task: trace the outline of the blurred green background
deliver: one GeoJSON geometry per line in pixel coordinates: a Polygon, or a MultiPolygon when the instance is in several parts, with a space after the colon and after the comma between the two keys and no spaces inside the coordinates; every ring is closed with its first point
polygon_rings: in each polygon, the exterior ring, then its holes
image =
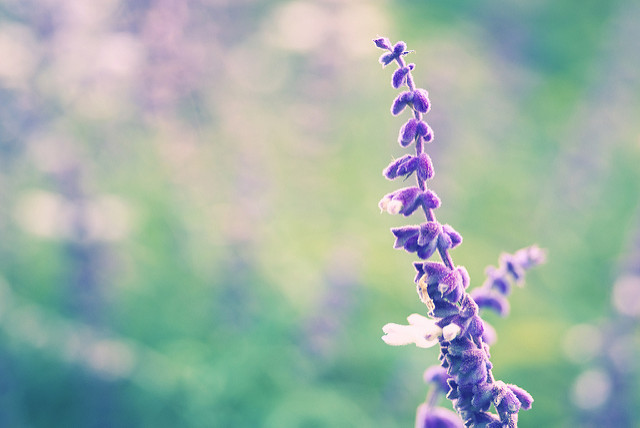
{"type": "MultiPolygon", "coordinates": [[[[528,389],[536,399],[532,410],[520,414],[520,427],[581,426],[587,413],[602,414],[621,391],[613,381],[600,399],[582,398],[574,382],[583,371],[598,365],[603,353],[598,344],[575,333],[575,326],[598,326],[617,316],[610,302],[614,282],[627,271],[640,270],[640,250],[634,247],[640,228],[640,4],[632,0],[537,1],[177,0],[4,0],[0,10],[0,427],[408,427],[426,392],[421,371],[436,362],[437,350],[387,346],[380,340],[382,325],[425,310],[414,291],[412,256],[393,249],[390,228],[413,220],[378,214],[377,200],[400,184],[385,181],[379,172],[403,151],[395,141],[402,119],[390,116],[389,107],[396,92],[389,86],[392,68],[381,69],[372,39],[378,35],[409,44],[416,83],[429,90],[433,108],[427,118],[437,137],[427,148],[437,172],[431,185],[443,201],[437,217],[463,234],[465,243],[451,253],[456,263],[468,267],[473,286],[482,284],[485,265],[496,265],[499,254],[536,243],[548,250],[548,263],[529,274],[527,287],[513,292],[509,318],[488,317],[500,335],[492,350],[495,377],[528,389]]],[[[628,426],[640,426],[636,382],[625,394],[628,426]]],[[[613,331],[635,350],[638,339],[637,316],[613,331]]],[[[637,368],[632,357],[626,366],[630,380],[637,368]]]]}

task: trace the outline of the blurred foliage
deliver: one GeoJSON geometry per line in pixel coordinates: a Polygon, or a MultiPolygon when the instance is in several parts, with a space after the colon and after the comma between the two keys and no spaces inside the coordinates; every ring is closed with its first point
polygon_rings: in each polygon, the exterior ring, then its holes
{"type": "Polygon", "coordinates": [[[372,39],[378,34],[408,42],[418,85],[429,89],[433,106],[428,118],[437,138],[428,148],[437,171],[433,185],[444,203],[437,217],[462,232],[465,242],[452,254],[456,263],[468,267],[474,285],[482,284],[484,266],[497,263],[498,254],[536,243],[548,249],[549,263],[528,276],[528,286],[513,293],[509,319],[489,318],[500,336],[492,351],[496,377],[528,389],[536,399],[533,410],[520,414],[521,427],[572,426],[577,414],[569,392],[580,369],[563,354],[564,335],[572,325],[610,317],[610,291],[640,213],[640,55],[639,6],[631,0],[570,2],[438,1],[239,0],[61,1],[3,0],[0,9],[0,201],[0,427],[64,427],[295,427],[410,426],[427,389],[421,382],[422,370],[436,361],[436,350],[384,347],[380,326],[424,310],[415,294],[410,256],[394,250],[388,229],[406,220],[377,214],[376,201],[398,184],[385,182],[379,171],[403,151],[394,141],[402,121],[387,114],[395,92],[389,85],[390,71],[380,69],[372,39]]]}

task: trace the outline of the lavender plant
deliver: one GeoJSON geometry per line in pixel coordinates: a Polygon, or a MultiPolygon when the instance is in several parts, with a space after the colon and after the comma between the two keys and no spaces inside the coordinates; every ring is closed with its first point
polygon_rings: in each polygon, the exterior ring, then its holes
{"type": "Polygon", "coordinates": [[[401,40],[393,46],[387,38],[378,38],[373,41],[377,47],[386,51],[379,60],[383,67],[395,62],[398,66],[390,82],[395,89],[407,86],[394,100],[390,111],[395,117],[407,109],[413,114],[400,129],[398,141],[402,147],[415,146],[415,154],[407,154],[392,162],[382,173],[387,179],[408,178],[415,174],[417,185],[402,188],[384,196],[379,204],[380,209],[389,213],[409,216],[422,209],[427,221],[420,224],[395,228],[391,230],[395,238],[394,248],[416,254],[422,261],[413,263],[417,273],[414,279],[419,297],[427,308],[427,316],[413,314],[408,317],[409,325],[388,324],[383,327],[383,340],[389,345],[404,345],[412,343],[424,348],[440,344],[439,364],[426,370],[424,380],[433,384],[424,403],[417,409],[416,428],[443,427],[516,427],[519,409],[530,409],[534,398],[522,388],[494,379],[488,346],[495,340],[495,330],[479,316],[480,308],[491,309],[504,316],[509,312],[508,297],[512,282],[522,285],[526,270],[544,261],[544,252],[535,246],[522,249],[513,254],[501,254],[498,268],[487,268],[487,278],[483,285],[468,293],[470,278],[464,266],[454,266],[450,251],[462,242],[462,236],[449,225],[438,222],[433,211],[442,204],[435,192],[427,187],[427,181],[434,177],[433,163],[425,150],[425,144],[434,141],[433,131],[422,117],[431,109],[427,90],[415,86],[412,74],[415,64],[406,64],[403,57],[409,53],[401,40]],[[457,413],[436,406],[442,394],[450,399],[457,413]],[[427,260],[437,252],[440,262],[427,260]]]}

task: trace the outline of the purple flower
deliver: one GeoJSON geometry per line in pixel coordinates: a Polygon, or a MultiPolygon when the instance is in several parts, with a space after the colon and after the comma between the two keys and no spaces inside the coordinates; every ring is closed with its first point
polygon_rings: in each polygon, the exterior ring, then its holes
{"type": "Polygon", "coordinates": [[[390,180],[400,177],[407,179],[415,173],[416,185],[399,189],[384,196],[379,203],[380,209],[391,214],[411,215],[421,208],[426,218],[421,224],[393,228],[394,247],[417,255],[422,261],[413,263],[418,275],[414,279],[420,300],[425,304],[428,317],[413,313],[408,317],[409,325],[389,323],[384,326],[383,340],[390,345],[416,344],[419,348],[440,345],[439,366],[429,368],[424,375],[424,380],[432,385],[427,401],[417,409],[416,428],[477,426],[486,427],[516,427],[518,410],[530,408],[533,400],[524,389],[494,380],[488,345],[495,342],[495,330],[480,317],[480,310],[487,307],[505,316],[509,311],[508,297],[512,281],[521,286],[526,270],[544,261],[545,253],[536,246],[520,250],[513,254],[501,254],[498,268],[487,268],[487,280],[481,286],[469,292],[470,279],[465,267],[454,265],[449,251],[462,243],[462,236],[452,226],[438,222],[434,212],[441,204],[440,198],[426,185],[434,176],[432,160],[424,150],[426,144],[434,139],[433,131],[422,116],[432,108],[426,89],[415,87],[412,75],[415,64],[405,64],[403,56],[408,53],[404,41],[393,45],[386,37],[373,40],[376,46],[387,51],[379,58],[384,67],[396,61],[398,67],[392,75],[391,86],[397,89],[405,85],[407,90],[400,92],[392,103],[391,112],[394,116],[402,114],[408,106],[411,114],[399,130],[398,142],[402,148],[414,144],[416,154],[407,154],[389,164],[382,174],[390,180]],[[452,400],[457,414],[435,406],[439,393],[452,400]],[[425,261],[437,253],[441,261],[425,261]],[[497,414],[489,412],[492,404],[497,414]]]}

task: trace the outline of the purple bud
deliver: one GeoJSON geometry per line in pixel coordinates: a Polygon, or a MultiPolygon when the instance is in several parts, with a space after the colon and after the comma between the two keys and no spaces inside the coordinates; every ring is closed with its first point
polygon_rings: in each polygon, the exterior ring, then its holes
{"type": "Polygon", "coordinates": [[[406,80],[409,73],[414,67],[414,64],[410,64],[407,66],[399,68],[393,73],[392,78],[392,86],[397,89],[406,83],[406,80]]]}
{"type": "Polygon", "coordinates": [[[440,407],[431,407],[426,403],[424,403],[419,406],[417,410],[415,428],[464,428],[464,425],[459,416],[453,411],[440,407]]]}
{"type": "Polygon", "coordinates": [[[417,134],[423,137],[425,137],[429,134],[431,133],[431,129],[427,123],[422,121],[421,121],[417,130],[417,134]]]}
{"type": "Polygon", "coordinates": [[[417,169],[418,165],[418,158],[414,156],[410,156],[410,158],[400,165],[398,169],[398,176],[404,176],[407,178],[417,169]]]}
{"type": "Polygon", "coordinates": [[[396,59],[396,56],[392,53],[385,53],[380,56],[379,61],[383,66],[384,67],[392,62],[396,59]]]}
{"type": "Polygon", "coordinates": [[[397,56],[399,57],[402,53],[403,54],[406,49],[406,45],[405,42],[401,41],[398,41],[393,48],[393,53],[397,56]]]}
{"type": "Polygon", "coordinates": [[[417,168],[417,174],[418,178],[424,181],[425,180],[433,178],[434,172],[431,159],[426,153],[421,153],[418,159],[417,168]]]}
{"type": "Polygon", "coordinates": [[[470,294],[480,308],[490,308],[501,316],[505,316],[509,314],[510,308],[509,301],[500,294],[484,287],[474,289],[470,294]]]}
{"type": "Polygon", "coordinates": [[[521,265],[517,263],[517,261],[514,256],[509,254],[504,253],[500,256],[499,260],[501,267],[504,267],[508,273],[510,273],[518,284],[523,281],[525,272],[521,265]]]}
{"type": "Polygon", "coordinates": [[[430,103],[428,97],[428,92],[423,89],[419,88],[413,91],[413,106],[416,111],[423,113],[427,113],[430,108],[430,103]]]}
{"type": "Polygon", "coordinates": [[[425,383],[432,383],[438,387],[442,392],[448,392],[450,389],[448,382],[449,376],[446,372],[446,370],[439,365],[434,365],[425,370],[423,377],[425,383]]]}
{"type": "Polygon", "coordinates": [[[373,41],[378,48],[391,50],[392,48],[391,44],[388,38],[378,38],[373,40],[373,41]]]}
{"type": "Polygon", "coordinates": [[[426,208],[437,209],[440,205],[440,201],[437,195],[433,191],[429,190],[427,190],[424,194],[424,204],[426,208]]]}
{"type": "Polygon", "coordinates": [[[531,395],[525,390],[513,384],[507,384],[507,386],[513,393],[520,402],[523,410],[527,410],[531,409],[533,401],[534,401],[531,395]]]}
{"type": "Polygon", "coordinates": [[[406,147],[412,143],[415,139],[417,129],[419,122],[416,118],[411,118],[402,126],[399,133],[398,142],[402,147],[406,147]]]}
{"type": "Polygon", "coordinates": [[[409,91],[406,91],[399,94],[394,100],[391,109],[391,113],[395,116],[401,113],[407,105],[409,103],[413,100],[413,92],[409,91]]]}
{"type": "Polygon", "coordinates": [[[418,166],[418,159],[414,156],[410,155],[406,155],[390,163],[387,168],[383,171],[383,175],[388,179],[393,179],[399,176],[407,175],[412,173],[418,166]]]}
{"type": "Polygon", "coordinates": [[[500,414],[505,412],[510,414],[517,413],[522,405],[512,390],[507,385],[500,381],[494,382],[494,396],[493,403],[500,414]]]}

